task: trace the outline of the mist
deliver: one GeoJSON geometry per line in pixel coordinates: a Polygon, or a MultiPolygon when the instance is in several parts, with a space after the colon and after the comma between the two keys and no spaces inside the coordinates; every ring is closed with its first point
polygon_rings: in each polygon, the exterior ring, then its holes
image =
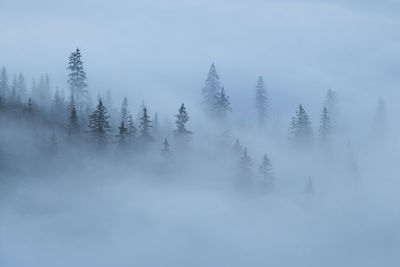
{"type": "Polygon", "coordinates": [[[399,162],[400,156],[399,127],[397,122],[399,91],[399,4],[395,1],[262,1],[256,0],[174,1],[15,1],[1,0],[0,9],[0,266],[79,266],[387,266],[398,266],[400,262],[399,162]]]}

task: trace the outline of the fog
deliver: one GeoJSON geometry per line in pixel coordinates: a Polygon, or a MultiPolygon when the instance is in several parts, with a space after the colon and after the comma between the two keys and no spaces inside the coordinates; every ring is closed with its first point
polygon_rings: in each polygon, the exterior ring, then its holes
{"type": "Polygon", "coordinates": [[[177,0],[169,1],[25,1],[0,0],[0,251],[0,266],[61,266],[363,266],[400,266],[399,160],[400,156],[399,127],[397,122],[399,91],[399,4],[395,1],[280,1],[240,0],[192,1],[177,0]]]}

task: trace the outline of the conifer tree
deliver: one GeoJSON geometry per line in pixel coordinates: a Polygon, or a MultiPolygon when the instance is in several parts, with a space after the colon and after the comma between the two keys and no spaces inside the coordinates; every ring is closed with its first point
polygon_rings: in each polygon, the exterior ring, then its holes
{"type": "Polygon", "coordinates": [[[321,144],[326,144],[326,143],[328,140],[330,133],[331,129],[330,120],[329,114],[326,107],[324,107],[324,108],[321,115],[321,119],[319,131],[319,137],[321,144]]]}
{"type": "Polygon", "coordinates": [[[261,186],[267,191],[272,191],[274,186],[274,178],[273,176],[271,164],[269,159],[267,155],[264,155],[262,159],[262,162],[260,166],[259,167],[259,173],[261,177],[262,181],[261,182],[261,186]]]}
{"type": "Polygon", "coordinates": [[[379,98],[375,113],[375,115],[373,125],[373,132],[376,138],[383,138],[385,134],[386,130],[386,109],[384,101],[381,99],[383,98],[379,98]]]}
{"type": "Polygon", "coordinates": [[[252,182],[251,180],[252,178],[252,167],[253,163],[251,157],[248,155],[247,148],[245,147],[241,156],[239,163],[239,185],[244,187],[244,189],[249,189],[250,186],[252,182]]]}
{"type": "Polygon", "coordinates": [[[64,99],[60,93],[59,92],[58,88],[56,88],[56,90],[54,94],[52,103],[51,107],[52,117],[55,121],[63,121],[66,119],[65,112],[65,103],[64,99]]]}
{"type": "Polygon", "coordinates": [[[72,52],[70,57],[69,58],[69,64],[68,68],[70,71],[68,78],[68,83],[70,87],[71,93],[71,94],[75,96],[77,104],[80,108],[82,99],[87,92],[85,88],[87,87],[86,80],[86,72],[84,71],[83,64],[81,57],[80,49],[76,49],[76,51],[72,52]]]}
{"type": "Polygon", "coordinates": [[[220,92],[215,96],[215,104],[214,108],[215,114],[219,119],[225,119],[227,116],[228,112],[232,111],[232,108],[230,107],[229,96],[227,96],[225,92],[224,87],[222,87],[220,92]]]}
{"type": "Polygon", "coordinates": [[[159,134],[160,128],[160,124],[158,114],[157,112],[154,113],[153,122],[153,131],[152,131],[155,136],[157,136],[159,134]]]}
{"type": "Polygon", "coordinates": [[[27,88],[25,78],[23,74],[21,72],[18,77],[18,83],[17,85],[18,91],[17,93],[19,97],[21,102],[25,102],[27,97],[27,88]]]}
{"type": "Polygon", "coordinates": [[[205,82],[205,86],[202,88],[203,98],[203,103],[205,106],[207,112],[211,114],[214,109],[215,105],[215,97],[219,91],[220,91],[221,87],[218,74],[214,63],[212,63],[209,70],[207,78],[205,82]]]}
{"type": "Polygon", "coordinates": [[[29,97],[25,108],[24,111],[27,116],[32,117],[34,114],[34,105],[32,100],[31,97],[29,97]]]}
{"type": "Polygon", "coordinates": [[[184,105],[184,103],[183,102],[178,110],[178,114],[174,116],[177,118],[176,121],[176,128],[174,131],[175,136],[179,139],[181,140],[188,141],[192,132],[186,129],[185,125],[189,120],[189,116],[184,105]]]}
{"type": "Polygon", "coordinates": [[[3,67],[1,72],[0,75],[0,97],[2,97],[3,101],[4,102],[6,101],[4,100],[8,97],[9,91],[9,83],[8,78],[7,71],[5,67],[3,67]]]}
{"type": "Polygon", "coordinates": [[[126,146],[128,142],[128,130],[125,126],[125,124],[123,120],[122,119],[121,124],[118,128],[119,130],[119,134],[117,135],[118,141],[118,146],[121,148],[126,148],[126,146]]]}
{"type": "Polygon", "coordinates": [[[127,130],[128,142],[131,143],[133,142],[136,136],[137,130],[134,124],[134,123],[133,119],[131,115],[129,115],[127,123],[127,130]]]}
{"type": "Polygon", "coordinates": [[[125,123],[129,122],[128,121],[128,119],[130,115],[129,116],[128,104],[128,100],[126,96],[125,96],[122,103],[121,110],[121,120],[125,123]]]}
{"type": "Polygon", "coordinates": [[[261,75],[258,79],[256,89],[256,108],[258,115],[258,121],[260,126],[265,126],[266,116],[267,118],[268,104],[268,97],[267,92],[265,88],[265,84],[262,76],[261,75]]]}
{"type": "Polygon", "coordinates": [[[239,157],[241,156],[244,150],[242,145],[240,143],[239,139],[236,139],[236,140],[233,146],[233,155],[239,157]]]}
{"type": "Polygon", "coordinates": [[[16,104],[17,102],[17,92],[18,88],[17,79],[16,75],[14,75],[11,87],[11,95],[10,93],[9,100],[10,104],[16,104]]]}
{"type": "Polygon", "coordinates": [[[161,155],[166,158],[169,158],[171,156],[171,152],[169,143],[167,139],[166,137],[163,143],[163,148],[161,150],[161,155]]]}
{"type": "Polygon", "coordinates": [[[312,145],[313,139],[313,131],[311,127],[311,123],[307,114],[305,110],[300,103],[298,111],[296,111],[296,116],[291,118],[293,119],[292,120],[290,128],[290,135],[291,133],[290,139],[295,147],[299,147],[308,148],[312,145]]]}
{"type": "Polygon", "coordinates": [[[101,99],[100,97],[96,110],[92,112],[89,116],[89,133],[91,137],[93,142],[99,147],[103,147],[107,144],[108,138],[108,134],[110,130],[108,110],[107,109],[103,104],[101,99]]]}
{"type": "Polygon", "coordinates": [[[149,142],[153,141],[153,138],[150,133],[150,129],[152,126],[151,121],[148,114],[147,109],[144,105],[141,117],[139,119],[139,130],[140,134],[139,138],[143,141],[145,142],[149,142]]]}
{"type": "Polygon", "coordinates": [[[68,134],[70,137],[79,135],[80,131],[80,127],[79,125],[77,113],[74,104],[71,109],[69,118],[68,123],[68,134]]]}

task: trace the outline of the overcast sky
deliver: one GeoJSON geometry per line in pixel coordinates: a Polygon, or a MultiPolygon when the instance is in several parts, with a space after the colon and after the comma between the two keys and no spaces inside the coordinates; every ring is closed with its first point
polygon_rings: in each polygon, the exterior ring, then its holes
{"type": "Polygon", "coordinates": [[[271,106],[277,111],[284,101],[290,110],[295,104],[308,101],[310,93],[320,100],[330,86],[343,95],[350,95],[358,92],[375,97],[384,94],[390,95],[397,90],[399,73],[396,63],[399,59],[400,21],[398,14],[400,4],[396,1],[258,1],[221,0],[191,1],[174,0],[130,1],[121,0],[111,1],[78,0],[64,1],[27,1],[1,0],[0,33],[0,65],[7,66],[11,73],[22,71],[30,78],[41,73],[49,73],[53,84],[66,89],[66,73],[67,59],[71,51],[78,46],[82,51],[90,87],[93,93],[109,88],[119,95],[128,95],[135,104],[145,99],[155,105],[166,101],[176,103],[184,101],[196,101],[200,96],[200,90],[211,62],[216,62],[222,81],[234,104],[252,102],[254,96],[247,91],[253,90],[257,75],[264,75],[270,95],[274,100],[271,106]],[[163,97],[154,98],[155,94],[163,97]]]}

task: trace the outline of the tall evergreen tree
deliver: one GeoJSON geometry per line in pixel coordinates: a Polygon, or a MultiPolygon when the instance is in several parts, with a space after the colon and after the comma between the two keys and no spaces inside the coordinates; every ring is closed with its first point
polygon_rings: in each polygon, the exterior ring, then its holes
{"type": "Polygon", "coordinates": [[[214,109],[215,105],[215,97],[220,90],[221,88],[219,77],[214,63],[212,63],[209,70],[207,78],[205,82],[205,86],[202,88],[203,98],[203,102],[205,106],[207,112],[211,113],[214,109]]]}
{"type": "Polygon", "coordinates": [[[152,123],[149,117],[147,110],[147,109],[144,105],[141,117],[139,119],[139,130],[140,134],[139,138],[143,141],[145,142],[149,142],[153,141],[153,138],[150,133],[150,130],[152,126],[152,123]]]}
{"type": "Polygon", "coordinates": [[[307,114],[305,110],[301,104],[300,103],[298,111],[296,111],[296,116],[291,118],[293,119],[292,120],[290,128],[291,134],[290,139],[295,147],[299,147],[308,148],[312,145],[313,139],[313,131],[311,127],[311,123],[307,114]]]}
{"type": "Polygon", "coordinates": [[[187,130],[185,126],[186,124],[189,120],[189,116],[184,105],[184,103],[183,102],[178,110],[178,114],[175,115],[176,119],[176,128],[174,131],[175,136],[179,139],[183,140],[188,141],[190,136],[192,133],[191,131],[187,130]]]}
{"type": "Polygon", "coordinates": [[[320,124],[319,133],[319,137],[321,144],[326,144],[326,143],[328,140],[331,130],[330,119],[328,111],[326,107],[324,107],[323,111],[322,111],[320,124]]]}
{"type": "Polygon", "coordinates": [[[133,142],[136,136],[137,130],[134,124],[134,123],[133,119],[131,115],[129,115],[127,123],[127,128],[128,142],[131,143],[133,142]]]}
{"type": "Polygon", "coordinates": [[[232,111],[232,109],[230,106],[229,96],[227,96],[223,87],[222,87],[220,92],[215,96],[215,107],[214,105],[215,114],[217,117],[221,119],[225,119],[227,116],[228,112],[232,111]]]}
{"type": "Polygon", "coordinates": [[[239,157],[241,156],[244,150],[243,146],[240,143],[239,139],[236,139],[235,143],[234,144],[232,149],[233,151],[233,155],[239,157]]]}
{"type": "Polygon", "coordinates": [[[268,97],[267,92],[265,88],[265,84],[262,76],[261,75],[258,79],[256,89],[256,108],[258,115],[258,121],[260,126],[265,126],[268,108],[268,97]]]}
{"type": "Polygon", "coordinates": [[[152,131],[155,136],[158,136],[159,135],[160,127],[159,117],[157,112],[154,113],[153,122],[153,131],[152,131]]]}
{"type": "Polygon", "coordinates": [[[128,119],[130,115],[129,116],[128,104],[128,100],[126,96],[125,96],[122,103],[121,110],[121,120],[126,123],[128,122],[128,119]]]}
{"type": "Polygon", "coordinates": [[[71,109],[69,118],[68,123],[68,134],[70,137],[79,135],[80,131],[80,127],[79,125],[77,113],[74,104],[71,109]]]}
{"type": "Polygon", "coordinates": [[[250,156],[248,155],[247,148],[245,147],[241,156],[239,163],[239,185],[245,189],[249,189],[250,186],[252,182],[252,178],[253,174],[252,170],[253,162],[250,156]]]}
{"type": "Polygon", "coordinates": [[[262,180],[261,183],[262,188],[267,191],[272,191],[274,186],[274,179],[272,171],[272,167],[270,161],[270,160],[267,155],[264,155],[262,159],[262,162],[260,166],[259,167],[259,173],[261,177],[262,180]]]}
{"type": "Polygon", "coordinates": [[[57,87],[56,89],[53,98],[52,104],[51,107],[52,118],[56,121],[63,121],[66,119],[65,112],[65,100],[64,100],[57,87]]]}
{"type": "Polygon", "coordinates": [[[161,150],[161,155],[166,158],[169,158],[171,156],[171,152],[169,143],[167,139],[166,137],[163,143],[163,148],[161,150]]]}
{"type": "Polygon", "coordinates": [[[9,97],[9,102],[12,104],[16,104],[17,102],[17,98],[18,84],[16,75],[14,75],[11,87],[11,93],[9,97]]]}
{"type": "Polygon", "coordinates": [[[26,116],[30,119],[32,119],[33,116],[35,112],[34,107],[33,101],[32,101],[31,97],[29,97],[26,105],[24,109],[24,112],[26,116]]]}
{"type": "Polygon", "coordinates": [[[9,91],[9,83],[8,78],[7,71],[5,67],[2,67],[2,69],[0,75],[0,97],[3,99],[4,103],[7,97],[8,97],[9,91]]]}
{"type": "Polygon", "coordinates": [[[125,126],[125,124],[123,120],[122,119],[121,124],[118,128],[119,130],[119,134],[117,135],[118,141],[118,147],[121,149],[127,148],[128,138],[128,130],[125,126]]]}
{"type": "Polygon", "coordinates": [[[70,57],[69,58],[69,64],[68,68],[70,71],[68,78],[68,83],[70,87],[71,93],[75,96],[77,105],[81,107],[81,102],[83,97],[84,97],[87,92],[85,88],[87,87],[86,80],[86,73],[84,70],[83,66],[83,62],[81,58],[81,54],[79,49],[76,49],[76,51],[72,52],[70,57]]]}
{"type": "Polygon", "coordinates": [[[89,124],[88,126],[90,135],[95,144],[99,147],[103,147],[107,144],[108,140],[108,134],[110,130],[108,110],[107,109],[103,104],[101,99],[99,99],[99,102],[97,106],[96,110],[89,115],[89,124]]]}
{"type": "Polygon", "coordinates": [[[27,88],[25,78],[23,74],[21,72],[18,77],[18,92],[17,92],[21,102],[25,102],[27,97],[27,88]]]}

